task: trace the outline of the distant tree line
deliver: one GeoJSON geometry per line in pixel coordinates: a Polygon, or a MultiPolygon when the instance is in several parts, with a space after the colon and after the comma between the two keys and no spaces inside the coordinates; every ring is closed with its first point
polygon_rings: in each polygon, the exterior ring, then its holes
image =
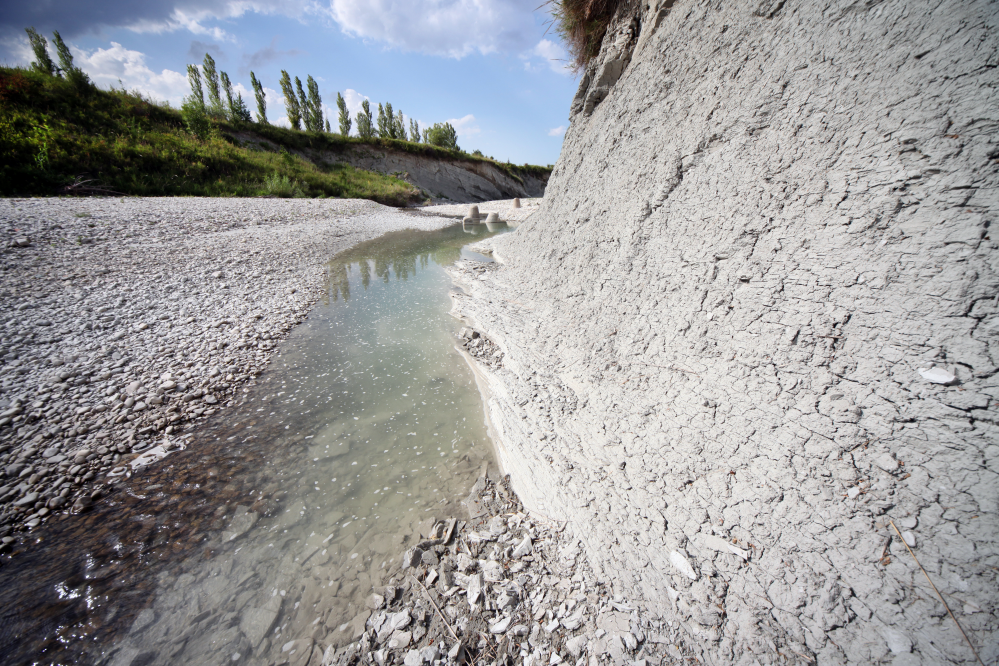
{"type": "MultiPolygon", "coordinates": [[[[355,117],[351,119],[344,96],[338,92],[336,101],[338,112],[338,134],[347,138],[355,124],[357,135],[364,140],[375,137],[429,144],[459,152],[456,129],[449,123],[437,123],[421,130],[418,122],[410,117],[408,124],[401,110],[395,111],[390,103],[378,104],[377,117],[373,117],[369,101],[365,99],[355,117]]],[[[182,110],[190,130],[200,136],[210,129],[210,119],[224,119],[233,123],[250,123],[252,118],[240,94],[234,96],[230,79],[225,72],[218,73],[213,58],[207,53],[201,68],[188,64],[188,76],[192,94],[185,100],[182,110]],[[204,94],[207,87],[207,102],[204,94]]],[[[289,122],[294,130],[316,133],[333,133],[330,120],[325,114],[318,84],[310,74],[304,87],[299,77],[292,78],[286,70],[281,70],[280,85],[289,122]]],[[[257,108],[257,123],[268,124],[265,93],[262,84],[251,70],[250,75],[257,108]]]]}

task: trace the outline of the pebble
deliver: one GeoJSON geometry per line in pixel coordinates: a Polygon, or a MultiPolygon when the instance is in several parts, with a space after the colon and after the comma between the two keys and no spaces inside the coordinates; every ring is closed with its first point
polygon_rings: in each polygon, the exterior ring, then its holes
{"type": "MultiPolygon", "coordinates": [[[[511,648],[509,664],[579,663],[588,653],[595,664],[609,650],[616,665],[646,658],[647,663],[682,663],[693,655],[678,627],[656,623],[629,608],[623,596],[613,596],[610,586],[596,578],[585,557],[565,557],[578,549],[578,542],[555,524],[527,514],[510,488],[508,476],[499,482],[481,477],[464,503],[469,509],[469,521],[458,521],[448,542],[423,541],[424,551],[436,553],[440,564],[432,568],[409,550],[411,567],[396,564],[388,570],[388,584],[373,591],[379,595],[384,589],[387,608],[368,619],[367,629],[346,646],[324,648],[323,666],[348,666],[357,663],[356,656],[368,653],[376,664],[418,663],[453,666],[462,663],[490,663],[504,646],[511,648]],[[401,612],[411,620],[408,626],[417,647],[409,650],[410,638],[398,642],[399,630],[387,637],[392,624],[401,612]],[[512,558],[513,544],[521,544],[526,536],[532,537],[533,551],[531,557],[512,558]],[[547,633],[530,620],[531,614],[565,616],[545,622],[547,633]],[[437,572],[446,571],[456,585],[440,587],[445,577],[437,572]],[[608,639],[600,640],[606,633],[598,624],[614,628],[608,639]],[[426,588],[431,586],[437,608],[427,598],[426,588]],[[499,572],[498,576],[484,577],[482,569],[499,572]],[[438,613],[445,614],[450,629],[440,622],[438,613]],[[490,540],[470,537],[495,534],[490,540]]],[[[446,521],[426,520],[417,539],[440,532],[446,521]]]]}
{"type": "MultiPolygon", "coordinates": [[[[87,509],[78,499],[94,488],[112,488],[118,479],[107,475],[165,435],[173,437],[215,417],[253,385],[282,340],[326,290],[325,263],[337,252],[383,233],[407,228],[438,229],[455,223],[451,218],[425,214],[418,217],[368,201],[140,198],[8,199],[0,212],[0,230],[20,249],[0,256],[0,442],[11,447],[0,452],[0,484],[28,478],[42,462],[66,478],[67,496],[61,504],[41,494],[52,513],[87,509]],[[231,280],[223,284],[204,281],[207,275],[231,280]],[[93,242],[76,244],[79,235],[93,242]]],[[[21,492],[0,495],[0,524],[21,532],[29,513],[3,510],[23,498],[21,492]]]]}

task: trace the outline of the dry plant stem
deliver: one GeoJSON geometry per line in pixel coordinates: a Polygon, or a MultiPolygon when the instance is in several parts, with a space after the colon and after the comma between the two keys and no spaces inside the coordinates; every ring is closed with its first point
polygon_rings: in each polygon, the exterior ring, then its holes
{"type": "Polygon", "coordinates": [[[421,582],[414,577],[411,576],[412,580],[418,584],[424,592],[427,598],[431,603],[449,632],[456,641],[460,641],[438,606],[432,598],[427,589],[421,582]]]}
{"type": "Polygon", "coordinates": [[[924,568],[923,568],[918,559],[901,534],[899,530],[892,520],[889,521],[891,525],[898,535],[903,544],[910,553],[917,565],[920,569],[955,623],[979,663],[984,666],[984,663],[958,620],[924,568]]]}

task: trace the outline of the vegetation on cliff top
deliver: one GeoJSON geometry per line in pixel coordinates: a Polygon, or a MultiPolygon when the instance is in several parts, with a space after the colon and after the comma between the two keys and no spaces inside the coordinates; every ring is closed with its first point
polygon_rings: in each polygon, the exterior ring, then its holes
{"type": "Polygon", "coordinates": [[[614,13],[622,0],[547,0],[550,6],[556,32],[561,36],[569,51],[576,71],[584,68],[589,61],[598,54],[607,28],[614,13]]]}
{"type": "Polygon", "coordinates": [[[190,126],[182,112],[123,89],[102,90],[81,77],[59,76],[60,69],[0,67],[0,196],[75,194],[117,194],[151,196],[320,196],[366,198],[393,206],[422,201],[423,194],[406,182],[393,177],[357,169],[338,161],[326,163],[321,156],[342,153],[357,144],[409,152],[444,160],[491,163],[520,181],[525,174],[545,177],[551,168],[495,162],[482,157],[426,144],[386,138],[346,138],[338,134],[301,131],[247,121],[241,98],[233,100],[238,119],[208,116],[198,129],[190,126]]]}

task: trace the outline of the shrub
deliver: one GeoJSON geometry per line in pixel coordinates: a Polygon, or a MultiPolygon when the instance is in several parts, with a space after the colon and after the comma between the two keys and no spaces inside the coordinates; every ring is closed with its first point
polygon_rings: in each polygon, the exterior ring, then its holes
{"type": "Polygon", "coordinates": [[[455,128],[449,123],[435,123],[432,127],[425,131],[425,142],[438,147],[456,151],[460,150],[457,143],[457,137],[455,128]]]}
{"type": "Polygon", "coordinates": [[[0,72],[0,102],[18,102],[25,98],[30,91],[31,83],[26,77],[17,72],[0,72]]]}
{"type": "Polygon", "coordinates": [[[265,196],[270,196],[282,198],[303,198],[308,196],[300,183],[296,180],[292,180],[286,175],[281,175],[276,173],[272,173],[264,180],[262,191],[265,196]]]}
{"type": "Polygon", "coordinates": [[[186,98],[181,108],[181,114],[187,129],[192,135],[203,141],[207,141],[213,134],[213,125],[206,111],[205,105],[197,100],[190,97],[186,98]]]}
{"type": "Polygon", "coordinates": [[[621,0],[549,0],[552,15],[556,30],[567,46],[576,71],[582,69],[599,52],[603,38],[611,18],[619,5],[621,0]]]}

